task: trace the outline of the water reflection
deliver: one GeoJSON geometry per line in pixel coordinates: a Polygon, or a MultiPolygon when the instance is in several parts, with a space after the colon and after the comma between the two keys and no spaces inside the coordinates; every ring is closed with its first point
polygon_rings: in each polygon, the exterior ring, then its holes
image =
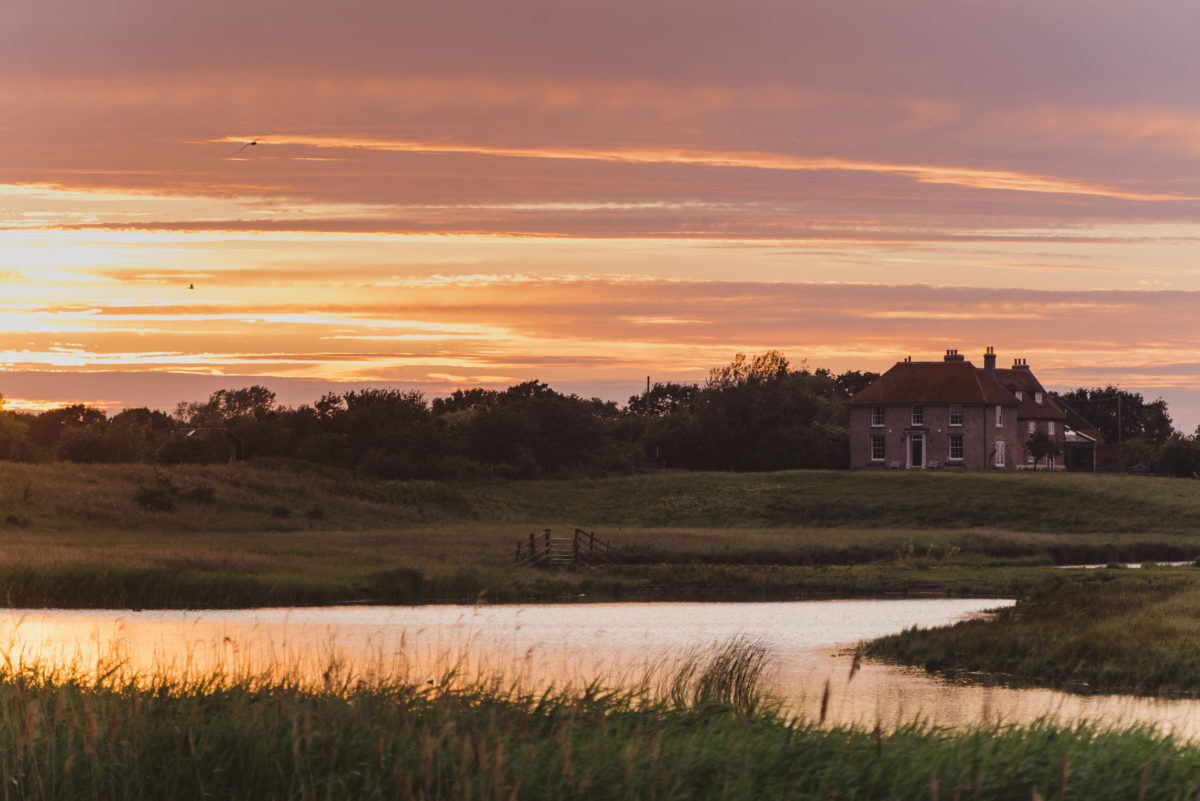
{"type": "Polygon", "coordinates": [[[1048,715],[1064,723],[1086,720],[1105,725],[1145,724],[1200,739],[1200,703],[1189,701],[1167,701],[1120,696],[1084,697],[1055,692],[950,683],[907,668],[868,662],[850,679],[853,643],[911,627],[941,625],[1010,603],[978,598],[737,604],[610,604],[458,607],[352,607],[183,612],[12,611],[0,616],[0,658],[12,668],[66,669],[91,676],[167,675],[184,680],[214,674],[236,676],[266,673],[320,683],[333,671],[342,676],[436,680],[453,667],[468,678],[493,678],[530,687],[584,683],[601,676],[607,684],[637,681],[649,671],[666,669],[683,655],[743,635],[764,640],[775,656],[774,689],[790,708],[816,720],[828,685],[827,722],[889,727],[919,718],[933,725],[957,727],[982,722],[1028,722],[1048,715]]]}

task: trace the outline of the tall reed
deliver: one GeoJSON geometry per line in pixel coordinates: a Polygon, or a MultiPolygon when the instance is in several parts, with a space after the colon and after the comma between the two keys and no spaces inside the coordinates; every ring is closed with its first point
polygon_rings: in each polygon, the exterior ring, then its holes
{"type": "Polygon", "coordinates": [[[1032,799],[1164,799],[1193,796],[1200,778],[1200,748],[1143,728],[1113,733],[1085,726],[990,726],[958,733],[912,724],[890,732],[829,726],[785,717],[776,707],[759,704],[753,711],[728,703],[770,662],[758,644],[742,640],[717,649],[708,662],[691,660],[670,683],[679,693],[654,696],[649,683],[625,690],[594,684],[571,691],[524,691],[454,673],[433,684],[408,680],[368,680],[335,666],[317,687],[278,677],[222,675],[181,681],[151,674],[134,681],[26,669],[0,671],[0,799],[344,799],[576,799],[602,801],[633,799],[1032,799]]]}
{"type": "Polygon", "coordinates": [[[760,639],[754,639],[743,635],[724,642],[711,653],[693,651],[678,665],[673,668],[666,683],[665,699],[678,708],[701,708],[715,706],[726,706],[748,716],[760,708],[764,699],[764,680],[770,660],[770,648],[760,639]]]}

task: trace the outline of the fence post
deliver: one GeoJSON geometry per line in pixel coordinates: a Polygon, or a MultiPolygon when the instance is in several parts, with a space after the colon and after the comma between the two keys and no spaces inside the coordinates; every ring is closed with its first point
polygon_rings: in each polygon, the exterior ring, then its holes
{"type": "Polygon", "coordinates": [[[529,559],[531,563],[537,562],[537,557],[535,541],[535,535],[531,532],[529,535],[529,559]]]}
{"type": "Polygon", "coordinates": [[[594,553],[595,547],[595,535],[594,531],[589,533],[589,554],[594,553]]]}
{"type": "Polygon", "coordinates": [[[573,563],[578,564],[580,560],[580,546],[578,533],[576,533],[573,539],[573,563]]]}
{"type": "Polygon", "coordinates": [[[549,559],[551,554],[551,529],[545,529],[544,534],[544,541],[546,558],[549,559]]]}

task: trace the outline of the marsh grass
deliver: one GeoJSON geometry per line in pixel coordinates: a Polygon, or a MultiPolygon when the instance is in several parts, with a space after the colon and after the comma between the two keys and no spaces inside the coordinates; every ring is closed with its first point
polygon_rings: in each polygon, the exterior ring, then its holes
{"type": "Polygon", "coordinates": [[[1087,692],[1120,692],[1200,696],[1200,577],[1194,567],[1172,569],[1148,566],[1141,569],[1103,569],[1056,577],[1016,605],[987,618],[962,622],[950,627],[925,630],[914,629],[875,641],[868,646],[870,655],[922,666],[936,672],[983,672],[994,680],[1040,684],[1087,692]]]}
{"type": "Polygon", "coordinates": [[[1200,551],[1192,523],[1200,518],[1200,496],[1189,482],[1136,476],[955,474],[906,475],[817,471],[762,474],[658,474],[583,480],[512,482],[371,481],[313,465],[275,462],[212,466],[0,464],[0,580],[10,604],[19,606],[183,608],[352,602],[413,603],[473,602],[482,593],[491,601],[694,599],[758,600],[905,594],[1009,594],[1027,591],[1050,563],[1193,559],[1200,551]],[[512,567],[513,545],[533,531],[576,527],[594,530],[615,543],[620,564],[603,570],[547,571],[512,567]],[[173,510],[136,501],[142,488],[163,496],[173,510]]]}
{"type": "Polygon", "coordinates": [[[721,646],[709,657],[695,651],[669,671],[665,691],[660,694],[671,703],[680,708],[720,705],[734,708],[745,714],[753,714],[763,701],[762,684],[770,656],[770,650],[763,641],[742,636],[729,641],[721,646]]]}
{"type": "Polygon", "coordinates": [[[225,798],[572,799],[941,799],[1163,799],[1191,797],[1200,785],[1200,749],[1144,727],[1115,732],[1082,725],[985,726],[956,732],[912,723],[888,731],[832,726],[786,716],[760,694],[768,655],[756,642],[739,639],[704,655],[685,656],[671,676],[649,676],[633,687],[595,681],[571,688],[520,689],[495,678],[479,680],[452,671],[433,684],[409,678],[372,678],[333,665],[317,683],[280,676],[219,673],[183,680],[164,675],[124,676],[0,668],[0,798],[41,799],[225,798]]]}

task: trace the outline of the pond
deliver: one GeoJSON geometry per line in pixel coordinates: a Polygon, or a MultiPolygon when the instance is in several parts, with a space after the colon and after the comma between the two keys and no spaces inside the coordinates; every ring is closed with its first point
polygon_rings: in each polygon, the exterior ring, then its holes
{"type": "Polygon", "coordinates": [[[1066,723],[1088,720],[1101,725],[1147,724],[1188,737],[1200,737],[1200,702],[1115,696],[1082,696],[1046,690],[1008,688],[942,680],[912,668],[867,662],[851,677],[854,644],[914,626],[942,625],[1012,603],[991,598],[741,603],[654,603],[499,606],[348,607],[195,611],[13,610],[0,615],[0,660],[15,668],[63,669],[86,675],[163,675],[184,679],[215,674],[250,675],[265,673],[319,683],[327,679],[390,676],[437,683],[452,668],[467,678],[496,679],[506,686],[580,685],[597,678],[607,685],[629,684],[657,671],[660,676],[683,657],[741,636],[764,642],[772,653],[771,690],[791,709],[816,721],[826,692],[826,722],[890,728],[917,718],[941,727],[1000,722],[1021,723],[1047,717],[1066,723]]]}

